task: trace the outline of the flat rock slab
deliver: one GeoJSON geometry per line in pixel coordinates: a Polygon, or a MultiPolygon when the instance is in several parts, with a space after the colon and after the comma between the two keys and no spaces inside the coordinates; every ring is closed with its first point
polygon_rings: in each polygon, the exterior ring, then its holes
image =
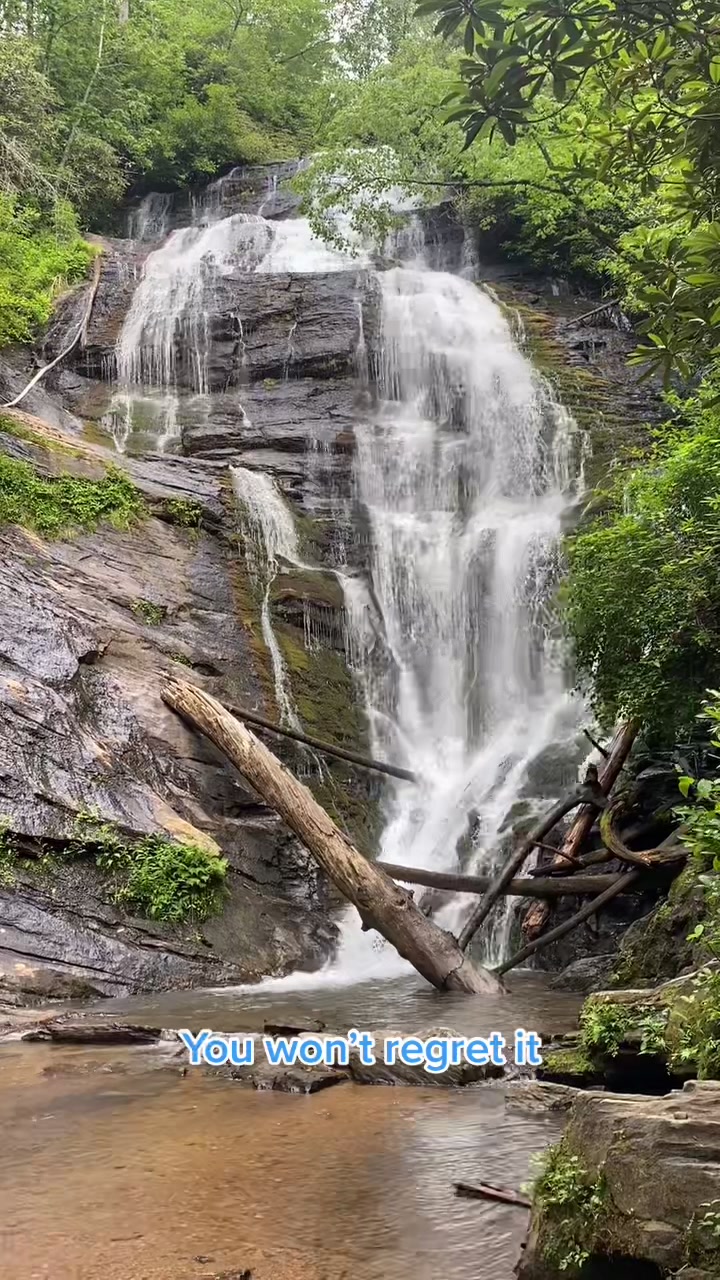
{"type": "Polygon", "coordinates": [[[113,1045],[152,1044],[157,1043],[163,1036],[163,1029],[104,1021],[79,1020],[75,1021],[63,1020],[59,1021],[47,1021],[37,1027],[25,1032],[21,1036],[22,1041],[49,1041],[55,1043],[113,1045]]]}

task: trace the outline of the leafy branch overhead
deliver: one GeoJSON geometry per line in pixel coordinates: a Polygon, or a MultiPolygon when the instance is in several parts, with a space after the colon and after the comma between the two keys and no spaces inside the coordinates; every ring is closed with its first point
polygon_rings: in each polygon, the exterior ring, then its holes
{"type": "Polygon", "coordinates": [[[435,31],[451,44],[462,38],[465,53],[459,64],[460,80],[445,99],[447,123],[461,123],[467,147],[500,135],[508,146],[553,127],[573,139],[572,151],[550,169],[559,189],[580,192],[585,181],[637,188],[643,197],[657,200],[656,217],[638,228],[629,246],[636,304],[648,318],[636,360],[667,377],[676,368],[684,377],[713,360],[720,350],[720,15],[715,0],[531,0],[512,6],[497,0],[421,0],[417,14],[438,16],[435,31]]]}

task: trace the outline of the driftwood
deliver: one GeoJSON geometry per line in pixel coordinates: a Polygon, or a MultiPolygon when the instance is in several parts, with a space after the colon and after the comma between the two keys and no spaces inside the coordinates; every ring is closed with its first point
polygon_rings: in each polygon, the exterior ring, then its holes
{"type": "Polygon", "coordinates": [[[5,408],[14,408],[23,400],[30,390],[70,353],[80,341],[85,341],[88,326],[100,280],[102,255],[98,252],[94,265],[93,277],[80,324],[68,346],[48,364],[39,369],[21,392],[10,401],[0,407],[5,408]]]}
{"type": "Polygon", "coordinates": [[[472,1185],[459,1182],[453,1184],[455,1194],[461,1197],[478,1199],[501,1203],[531,1210],[531,1202],[519,1193],[509,1189],[495,1187],[490,1184],[484,1184],[472,1185]]]}
{"type": "Polygon", "coordinates": [[[408,891],[394,883],[382,869],[367,860],[348,840],[314,798],[309,789],[297,780],[259,739],[210,695],[186,681],[170,680],[162,691],[163,700],[192,726],[207,736],[247,779],[258,794],[283,818],[345,897],[357,907],[365,927],[377,929],[434,987],[478,994],[501,991],[497,978],[475,965],[462,953],[454,937],[424,917],[408,891]]]}
{"type": "MultiPolygon", "coordinates": [[[[594,896],[615,884],[618,874],[584,875],[567,875],[563,876],[518,878],[511,880],[502,891],[502,896],[515,896],[542,899],[552,899],[568,896],[594,896]]],[[[472,876],[456,873],[436,872],[383,862],[375,864],[397,881],[434,888],[441,891],[484,894],[491,883],[491,876],[472,876]]]]}
{"type": "MultiPolygon", "coordinates": [[[[599,772],[598,779],[600,787],[605,796],[609,795],[623,768],[640,730],[640,721],[630,720],[621,725],[614,737],[608,756],[599,772]]],[[[567,834],[562,846],[562,853],[577,857],[585,840],[590,833],[596,817],[596,811],[589,806],[578,813],[567,834]]]]}
{"type": "Polygon", "coordinates": [[[617,819],[626,809],[625,797],[617,797],[608,807],[601,817],[600,832],[605,845],[612,856],[622,861],[641,868],[645,868],[683,860],[688,855],[681,842],[682,828],[672,834],[670,842],[666,841],[660,846],[649,850],[637,851],[630,850],[623,841],[617,828],[617,819]]]}
{"type": "Polygon", "coordinates": [[[589,903],[585,904],[578,912],[569,919],[526,945],[495,970],[498,975],[502,975],[519,965],[537,951],[560,939],[590,918],[621,893],[626,892],[634,886],[640,877],[640,871],[633,869],[616,878],[614,884],[589,903]]]}
{"type": "Polygon", "coordinates": [[[590,804],[596,809],[604,808],[605,798],[597,785],[596,776],[589,770],[586,782],[557,803],[529,834],[519,847],[508,859],[493,880],[484,899],[473,912],[459,935],[459,944],[463,952],[488,915],[510,881],[515,876],[538,843],[542,841],[565,815],[580,805],[590,804]]]}
{"type": "Polygon", "coordinates": [[[298,742],[319,752],[349,762],[366,770],[379,772],[403,780],[417,782],[417,776],[411,771],[383,762],[364,757],[359,754],[310,737],[298,731],[285,728],[243,708],[225,704],[228,711],[238,719],[258,727],[273,734],[298,742]]]}
{"type": "MultiPolygon", "coordinates": [[[[602,748],[586,733],[595,746],[604,755],[604,763],[597,776],[603,795],[608,796],[623,768],[640,728],[639,720],[631,720],[620,726],[613,739],[609,752],[602,748]]],[[[576,816],[551,866],[562,866],[564,859],[577,859],[594,823],[597,811],[594,807],[584,806],[576,816]]],[[[547,903],[539,903],[532,906],[526,915],[523,924],[523,935],[530,941],[540,936],[548,920],[549,910],[547,903]]]]}

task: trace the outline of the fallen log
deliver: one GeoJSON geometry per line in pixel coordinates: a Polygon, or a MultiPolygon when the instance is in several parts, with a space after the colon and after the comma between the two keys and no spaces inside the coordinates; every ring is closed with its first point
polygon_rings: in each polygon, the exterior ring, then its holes
{"type": "Polygon", "coordinates": [[[560,939],[590,918],[621,893],[625,892],[634,886],[640,877],[640,871],[634,869],[616,878],[614,885],[585,905],[571,918],[527,944],[494,971],[499,975],[503,975],[520,964],[537,951],[560,939]]]}
{"type": "Polygon", "coordinates": [[[559,800],[531,832],[501,868],[489,886],[486,896],[470,916],[459,937],[460,948],[464,951],[488,915],[510,881],[520,869],[537,844],[543,840],[564,816],[580,805],[589,804],[600,810],[605,806],[605,798],[588,770],[588,780],[564,798],[559,800]]]}
{"type": "MultiPolygon", "coordinates": [[[[608,796],[623,768],[640,728],[640,721],[632,720],[620,726],[613,739],[609,751],[602,748],[591,738],[592,743],[604,755],[604,763],[597,776],[599,785],[604,795],[608,796]]],[[[595,820],[597,811],[593,806],[584,806],[576,816],[551,866],[560,866],[565,859],[577,859],[595,820]]],[[[547,903],[539,903],[532,906],[523,920],[523,935],[530,941],[540,936],[548,920],[549,910],[547,903]]]]}
{"type": "Polygon", "coordinates": [[[247,779],[263,800],[283,818],[345,897],[356,906],[365,927],[377,929],[434,987],[477,994],[496,993],[503,988],[496,977],[468,961],[454,937],[424,917],[408,891],[394,883],[384,871],[366,859],[349,841],[315,799],[310,790],[297,780],[261,741],[213,697],[187,681],[170,680],[162,690],[162,699],[194,728],[207,736],[247,779]]]}
{"type": "Polygon", "coordinates": [[[525,1209],[531,1209],[531,1202],[519,1193],[509,1189],[495,1187],[490,1184],[483,1184],[473,1185],[460,1182],[453,1184],[455,1194],[461,1197],[479,1199],[511,1205],[525,1209]]]}
{"type": "MultiPolygon", "coordinates": [[[[618,879],[617,874],[603,874],[594,876],[568,875],[543,878],[537,877],[520,878],[511,880],[502,891],[503,896],[530,897],[540,899],[553,899],[566,896],[594,896],[608,888],[618,879]]],[[[393,864],[382,861],[375,864],[394,879],[410,884],[415,884],[449,892],[477,894],[485,893],[491,883],[491,876],[472,876],[456,873],[436,872],[393,864]]]]}
{"type": "Polygon", "coordinates": [[[417,775],[411,771],[383,762],[378,761],[348,750],[308,736],[301,732],[283,727],[243,708],[226,704],[226,709],[238,719],[277,735],[300,743],[324,754],[349,762],[366,770],[379,772],[403,780],[417,782],[417,775]]]}

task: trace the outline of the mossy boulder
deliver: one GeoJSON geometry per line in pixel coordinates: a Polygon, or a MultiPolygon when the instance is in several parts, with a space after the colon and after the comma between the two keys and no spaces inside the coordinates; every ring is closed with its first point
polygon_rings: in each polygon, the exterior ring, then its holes
{"type": "Polygon", "coordinates": [[[532,1230],[518,1273],[519,1280],[554,1280],[563,1277],[586,1277],[613,1274],[670,1276],[694,1265],[703,1280],[717,1277],[720,1252],[720,1086],[715,1083],[692,1083],[666,1097],[637,1099],[593,1093],[578,1094],[573,1103],[568,1127],[561,1143],[549,1151],[534,1188],[532,1230]]]}
{"type": "Polygon", "coordinates": [[[676,976],[704,959],[703,948],[696,943],[688,942],[688,936],[704,917],[706,905],[702,887],[698,882],[696,869],[690,865],[678,878],[671,887],[667,900],[647,915],[630,926],[623,937],[611,980],[611,986],[623,987],[650,986],[676,976]]]}

